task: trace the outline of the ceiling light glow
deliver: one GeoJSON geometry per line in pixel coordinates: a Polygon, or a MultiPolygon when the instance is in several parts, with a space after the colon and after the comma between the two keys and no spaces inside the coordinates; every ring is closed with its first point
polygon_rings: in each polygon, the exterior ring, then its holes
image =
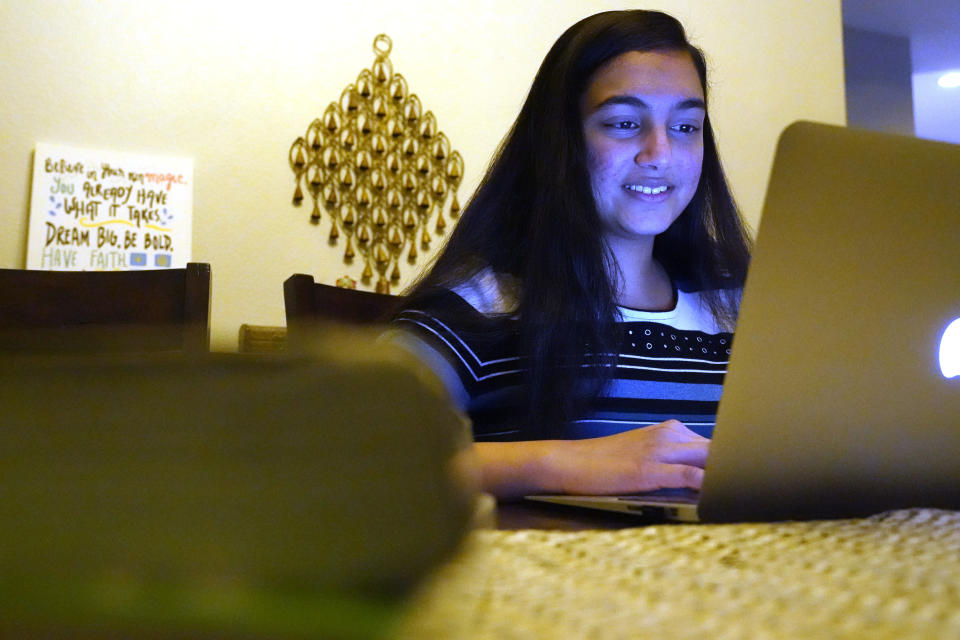
{"type": "Polygon", "coordinates": [[[953,88],[960,87],[960,71],[951,71],[940,76],[938,80],[938,85],[943,88],[953,88]]]}

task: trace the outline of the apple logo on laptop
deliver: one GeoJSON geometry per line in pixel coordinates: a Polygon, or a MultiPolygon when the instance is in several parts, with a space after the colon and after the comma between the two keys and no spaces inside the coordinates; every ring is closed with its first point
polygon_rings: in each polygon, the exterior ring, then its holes
{"type": "Polygon", "coordinates": [[[946,378],[952,378],[960,375],[960,318],[956,318],[945,329],[940,341],[939,354],[939,362],[942,374],[946,378]]]}

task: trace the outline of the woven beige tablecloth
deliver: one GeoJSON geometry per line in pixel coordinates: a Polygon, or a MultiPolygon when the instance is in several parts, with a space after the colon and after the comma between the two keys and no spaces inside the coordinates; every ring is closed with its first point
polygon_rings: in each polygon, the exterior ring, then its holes
{"type": "Polygon", "coordinates": [[[960,639],[960,512],[921,509],[888,512],[867,519],[732,525],[666,525],[608,531],[565,532],[475,530],[461,553],[434,575],[416,596],[396,637],[405,639],[512,638],[695,638],[701,640],[781,638],[960,639]]]}

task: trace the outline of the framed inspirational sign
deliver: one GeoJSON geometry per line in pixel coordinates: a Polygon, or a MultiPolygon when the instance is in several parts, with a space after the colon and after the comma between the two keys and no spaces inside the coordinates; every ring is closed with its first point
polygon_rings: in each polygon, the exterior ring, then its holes
{"type": "Polygon", "coordinates": [[[115,270],[183,268],[191,257],[193,180],[193,159],[129,154],[37,143],[34,160],[26,268],[44,270],[115,270]]]}

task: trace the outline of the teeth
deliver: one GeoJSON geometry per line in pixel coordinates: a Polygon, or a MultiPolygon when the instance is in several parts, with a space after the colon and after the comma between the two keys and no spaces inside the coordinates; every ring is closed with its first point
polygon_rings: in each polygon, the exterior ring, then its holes
{"type": "Polygon", "coordinates": [[[632,191],[639,192],[645,195],[658,195],[664,192],[669,188],[666,185],[654,187],[647,187],[639,185],[625,185],[625,188],[632,191]]]}

